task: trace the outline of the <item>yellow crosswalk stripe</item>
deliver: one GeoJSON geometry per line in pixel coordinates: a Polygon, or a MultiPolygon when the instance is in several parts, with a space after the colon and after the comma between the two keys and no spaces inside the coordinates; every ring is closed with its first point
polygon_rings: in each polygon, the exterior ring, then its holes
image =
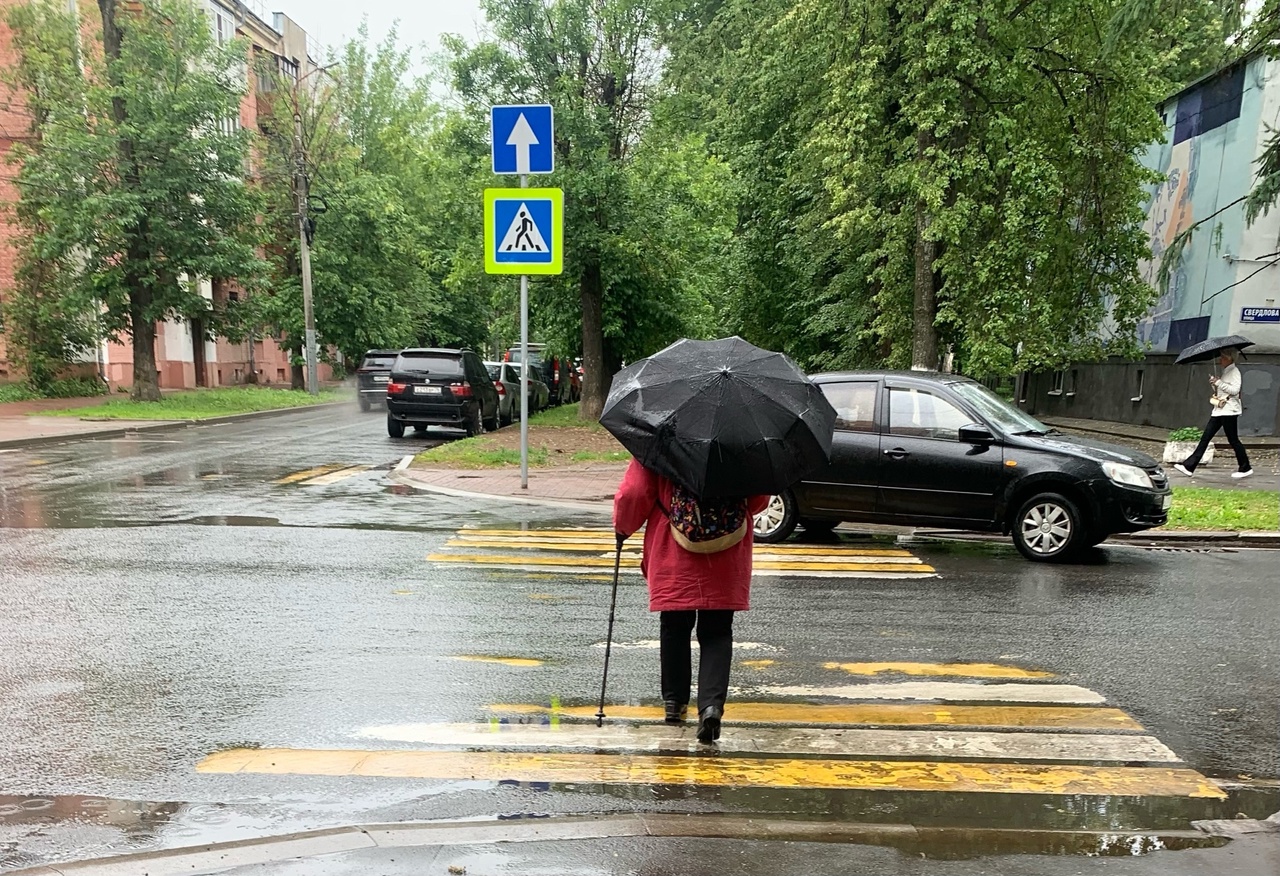
{"type": "Polygon", "coordinates": [[[517,780],[535,782],[800,788],[825,789],[1057,794],[1096,796],[1175,796],[1224,800],[1227,794],[1196,771],[1179,767],[1109,767],[999,763],[707,757],[543,753],[263,749],[237,749],[212,754],[196,765],[199,773],[293,774],[485,781],[517,780]]]}
{"type": "Polygon", "coordinates": [[[947,663],[871,662],[850,663],[828,662],[822,665],[825,669],[843,671],[851,675],[870,676],[895,673],[916,676],[945,677],[1023,679],[1053,678],[1054,674],[1050,672],[1024,669],[1019,667],[992,663],[947,663]]]}
{"type": "MultiPolygon", "coordinates": [[[[526,568],[588,568],[594,571],[612,568],[613,558],[596,558],[576,557],[432,553],[426,558],[433,563],[452,565],[492,566],[526,568]]],[[[793,571],[844,572],[933,573],[933,567],[922,564],[838,562],[818,562],[758,560],[753,563],[754,570],[793,571]]],[[[637,557],[624,555],[620,563],[622,569],[638,570],[642,561],[637,557]]]]}
{"type": "MultiPolygon", "coordinates": [[[[1142,725],[1120,709],[1106,707],[1041,705],[988,705],[893,703],[867,703],[822,705],[756,702],[730,702],[726,710],[726,721],[749,724],[812,726],[937,726],[1098,731],[1143,731],[1142,725]]],[[[501,704],[491,706],[489,711],[498,715],[545,714],[592,721],[597,710],[596,706],[560,706],[555,708],[534,704],[501,704]]],[[[611,719],[649,721],[663,721],[663,708],[654,706],[609,705],[606,712],[611,719]]]]}
{"type": "Polygon", "coordinates": [[[345,464],[336,463],[338,464],[326,464],[290,474],[277,480],[275,484],[291,484],[306,480],[333,472],[346,467],[345,464]]]}
{"type": "MultiPolygon", "coordinates": [[[[611,555],[617,544],[611,539],[584,540],[580,539],[567,540],[536,538],[495,538],[460,535],[445,542],[449,547],[462,547],[541,549],[572,552],[607,552],[611,555]]],[[[848,547],[833,547],[758,544],[753,547],[756,554],[765,553],[783,556],[823,557],[845,557],[849,556],[915,559],[909,551],[899,549],[848,547]]],[[[640,550],[639,540],[629,540],[624,546],[624,550],[640,550]]]]}
{"type": "Polygon", "coordinates": [[[304,482],[304,486],[321,486],[334,484],[370,470],[372,466],[364,465],[352,465],[304,482]]]}

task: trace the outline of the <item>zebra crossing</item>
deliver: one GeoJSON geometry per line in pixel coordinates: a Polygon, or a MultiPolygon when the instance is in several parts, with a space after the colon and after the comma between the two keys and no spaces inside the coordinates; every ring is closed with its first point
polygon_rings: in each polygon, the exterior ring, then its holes
{"type": "MultiPolygon", "coordinates": [[[[548,783],[567,787],[632,785],[779,788],[801,791],[873,791],[1023,794],[1223,800],[1227,794],[1098,692],[1009,666],[1005,677],[991,671],[997,664],[975,664],[975,677],[954,682],[963,664],[937,664],[941,682],[891,682],[874,673],[865,681],[831,687],[763,686],[732,691],[720,740],[712,747],[696,742],[696,723],[665,724],[661,704],[607,705],[604,726],[597,726],[596,706],[558,702],[497,704],[484,708],[479,720],[369,726],[353,734],[360,747],[337,749],[239,748],[209,755],[196,766],[201,773],[354,776],[431,780],[548,783]]],[[[910,677],[928,677],[930,664],[914,664],[910,677]]]]}
{"type": "MultiPolygon", "coordinates": [[[[612,574],[617,537],[608,529],[459,529],[441,550],[429,554],[427,560],[437,567],[469,567],[495,570],[594,576],[612,574]]],[[[898,579],[905,580],[936,577],[936,570],[905,549],[871,544],[842,543],[826,545],[754,545],[753,574],[757,577],[828,577],[898,579]]],[[[642,534],[635,534],[624,544],[620,566],[622,575],[640,575],[642,534]]]]}

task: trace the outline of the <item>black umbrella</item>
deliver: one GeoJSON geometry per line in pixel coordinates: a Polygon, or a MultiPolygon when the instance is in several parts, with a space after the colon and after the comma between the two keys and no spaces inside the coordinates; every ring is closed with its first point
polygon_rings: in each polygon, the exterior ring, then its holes
{"type": "Polygon", "coordinates": [[[1239,335],[1231,335],[1213,338],[1191,345],[1183,349],[1175,360],[1175,364],[1184,364],[1208,361],[1216,359],[1223,350],[1242,350],[1255,344],[1251,341],[1239,335]]]}
{"type": "Polygon", "coordinates": [[[636,362],[615,375],[600,421],[644,466],[675,481],[702,498],[727,498],[780,492],[829,462],[836,412],[820,390],[787,356],[762,349],[736,337],[710,341],[681,340],[649,358],[636,362]]]}

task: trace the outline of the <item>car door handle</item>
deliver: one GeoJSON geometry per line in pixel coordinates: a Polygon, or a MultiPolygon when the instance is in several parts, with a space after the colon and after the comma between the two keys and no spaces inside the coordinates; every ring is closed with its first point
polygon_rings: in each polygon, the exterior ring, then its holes
{"type": "Polygon", "coordinates": [[[909,452],[902,448],[894,448],[892,449],[883,451],[885,455],[896,460],[900,460],[910,456],[909,452]]]}

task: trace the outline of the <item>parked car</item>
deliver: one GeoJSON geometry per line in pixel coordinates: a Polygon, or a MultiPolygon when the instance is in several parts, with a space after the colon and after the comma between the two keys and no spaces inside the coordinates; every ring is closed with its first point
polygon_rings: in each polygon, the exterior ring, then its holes
{"type": "Polygon", "coordinates": [[[500,425],[499,394],[479,356],[468,350],[427,348],[402,350],[394,363],[386,390],[388,414],[387,419],[388,434],[394,438],[402,437],[407,425],[422,431],[433,425],[465,429],[468,436],[477,435],[486,429],[495,430],[500,425]]]}
{"type": "MultiPolygon", "coordinates": [[[[500,425],[507,425],[519,418],[519,404],[520,366],[504,362],[486,362],[485,366],[499,393],[500,399],[500,425]]],[[[547,408],[549,402],[549,391],[545,383],[533,377],[531,372],[529,383],[528,405],[531,414],[547,408]]]]}
{"type": "Polygon", "coordinates": [[[813,377],[837,411],[830,466],[774,498],[755,522],[756,540],[768,543],[782,541],[799,525],[813,531],[829,530],[842,521],[953,528],[1008,533],[1023,556],[1037,561],[1062,560],[1117,533],[1139,531],[1165,524],[1172,496],[1166,473],[1151,456],[1120,446],[1070,436],[1049,428],[968,378],[925,372],[848,372],[819,374],[813,377]]]}
{"type": "Polygon", "coordinates": [[[392,368],[399,353],[399,350],[368,350],[356,371],[358,402],[361,411],[369,411],[374,404],[385,405],[387,393],[386,388],[392,368]]]}

